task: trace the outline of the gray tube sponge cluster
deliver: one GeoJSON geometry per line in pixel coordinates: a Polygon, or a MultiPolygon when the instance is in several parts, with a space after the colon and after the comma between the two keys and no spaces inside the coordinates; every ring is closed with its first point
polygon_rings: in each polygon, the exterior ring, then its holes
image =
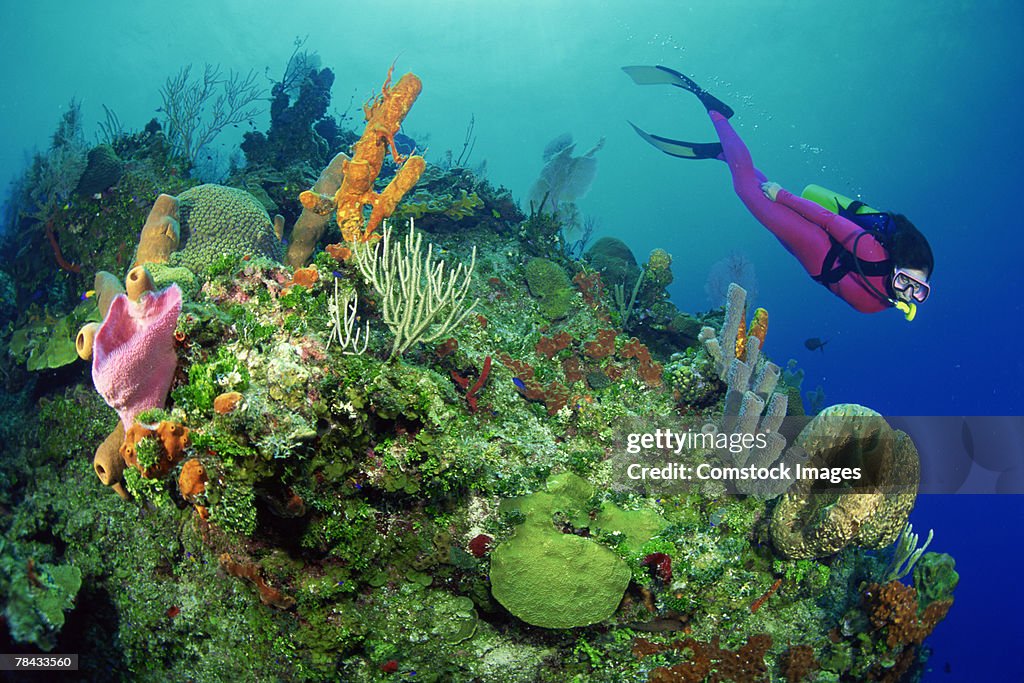
{"type": "MultiPolygon", "coordinates": [[[[746,291],[736,283],[731,283],[727,291],[725,317],[721,330],[717,333],[712,327],[703,327],[698,337],[716,364],[719,376],[728,385],[723,416],[717,428],[718,432],[747,434],[764,433],[767,441],[764,447],[755,446],[736,453],[725,450],[719,454],[725,462],[740,467],[748,466],[767,467],[777,462],[781,457],[797,462],[803,454],[797,451],[784,455],[786,440],[779,432],[788,407],[788,398],[784,393],[774,392],[782,372],[779,366],[760,356],[760,339],[749,335],[745,342],[745,356],[742,360],[736,356],[737,339],[746,313],[746,291]]],[[[790,483],[785,480],[765,480],[754,479],[737,482],[738,492],[765,498],[773,498],[783,493],[790,483]]]]}

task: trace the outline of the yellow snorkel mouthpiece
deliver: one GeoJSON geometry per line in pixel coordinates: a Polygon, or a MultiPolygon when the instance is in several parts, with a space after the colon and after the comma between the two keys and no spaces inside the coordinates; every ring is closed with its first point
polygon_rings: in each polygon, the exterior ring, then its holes
{"type": "Polygon", "coordinates": [[[916,315],[917,307],[915,303],[909,302],[897,301],[894,306],[899,310],[904,313],[906,321],[913,321],[916,315]]]}

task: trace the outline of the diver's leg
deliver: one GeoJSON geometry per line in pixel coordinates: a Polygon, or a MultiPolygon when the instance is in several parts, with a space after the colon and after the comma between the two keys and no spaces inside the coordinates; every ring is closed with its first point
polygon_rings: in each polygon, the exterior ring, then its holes
{"type": "Polygon", "coordinates": [[[809,274],[816,277],[820,272],[823,258],[830,244],[826,233],[796,212],[765,197],[760,187],[766,177],[755,168],[749,150],[724,116],[715,110],[709,113],[723,148],[722,158],[729,166],[736,193],[747,208],[800,262],[809,274]]]}

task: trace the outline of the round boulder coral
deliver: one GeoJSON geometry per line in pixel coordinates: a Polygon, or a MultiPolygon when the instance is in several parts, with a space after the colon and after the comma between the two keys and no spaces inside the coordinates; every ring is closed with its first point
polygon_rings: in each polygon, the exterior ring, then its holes
{"type": "Polygon", "coordinates": [[[532,625],[548,628],[569,628],[596,623],[612,617],[628,585],[631,575],[628,565],[610,550],[583,537],[544,530],[532,525],[525,525],[511,538],[492,552],[490,572],[493,596],[514,615],[532,625]]]}
{"type": "MultiPolygon", "coordinates": [[[[613,616],[632,577],[628,565],[612,551],[587,538],[563,532],[551,522],[556,514],[573,521],[579,528],[589,523],[588,503],[594,492],[593,486],[576,475],[565,473],[550,478],[544,491],[540,491],[510,503],[525,515],[525,519],[512,537],[499,545],[491,554],[490,575],[493,596],[512,614],[528,624],[548,628],[570,628],[598,623],[613,616]]],[[[645,535],[652,520],[628,515],[613,516],[607,519],[608,531],[620,531],[629,537],[627,529],[613,528],[616,522],[626,518],[631,531],[637,531],[636,539],[641,544],[650,537],[645,535]]]]}
{"type": "Polygon", "coordinates": [[[182,250],[171,254],[171,265],[184,265],[196,274],[203,274],[223,255],[264,257],[277,261],[283,260],[283,248],[275,233],[273,224],[266,210],[254,196],[242,190],[213,184],[205,184],[190,189],[179,195],[182,250]]]}
{"type": "Polygon", "coordinates": [[[807,559],[831,555],[850,545],[866,548],[883,548],[895,541],[913,508],[920,476],[919,456],[912,441],[905,433],[893,430],[880,414],[862,406],[844,403],[822,411],[798,436],[795,444],[808,454],[806,468],[860,468],[862,479],[848,484],[831,484],[827,480],[802,477],[782,498],[773,513],[770,529],[772,542],[783,556],[793,559],[807,559]]]}

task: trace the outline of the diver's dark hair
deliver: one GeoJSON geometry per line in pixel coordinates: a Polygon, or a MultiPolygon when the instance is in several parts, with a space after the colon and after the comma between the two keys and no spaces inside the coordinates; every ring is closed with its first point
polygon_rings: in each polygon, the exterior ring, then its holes
{"type": "Polygon", "coordinates": [[[890,259],[896,267],[920,269],[930,278],[934,269],[934,260],[932,250],[925,236],[903,215],[890,213],[896,227],[895,231],[885,237],[882,241],[890,259]]]}

